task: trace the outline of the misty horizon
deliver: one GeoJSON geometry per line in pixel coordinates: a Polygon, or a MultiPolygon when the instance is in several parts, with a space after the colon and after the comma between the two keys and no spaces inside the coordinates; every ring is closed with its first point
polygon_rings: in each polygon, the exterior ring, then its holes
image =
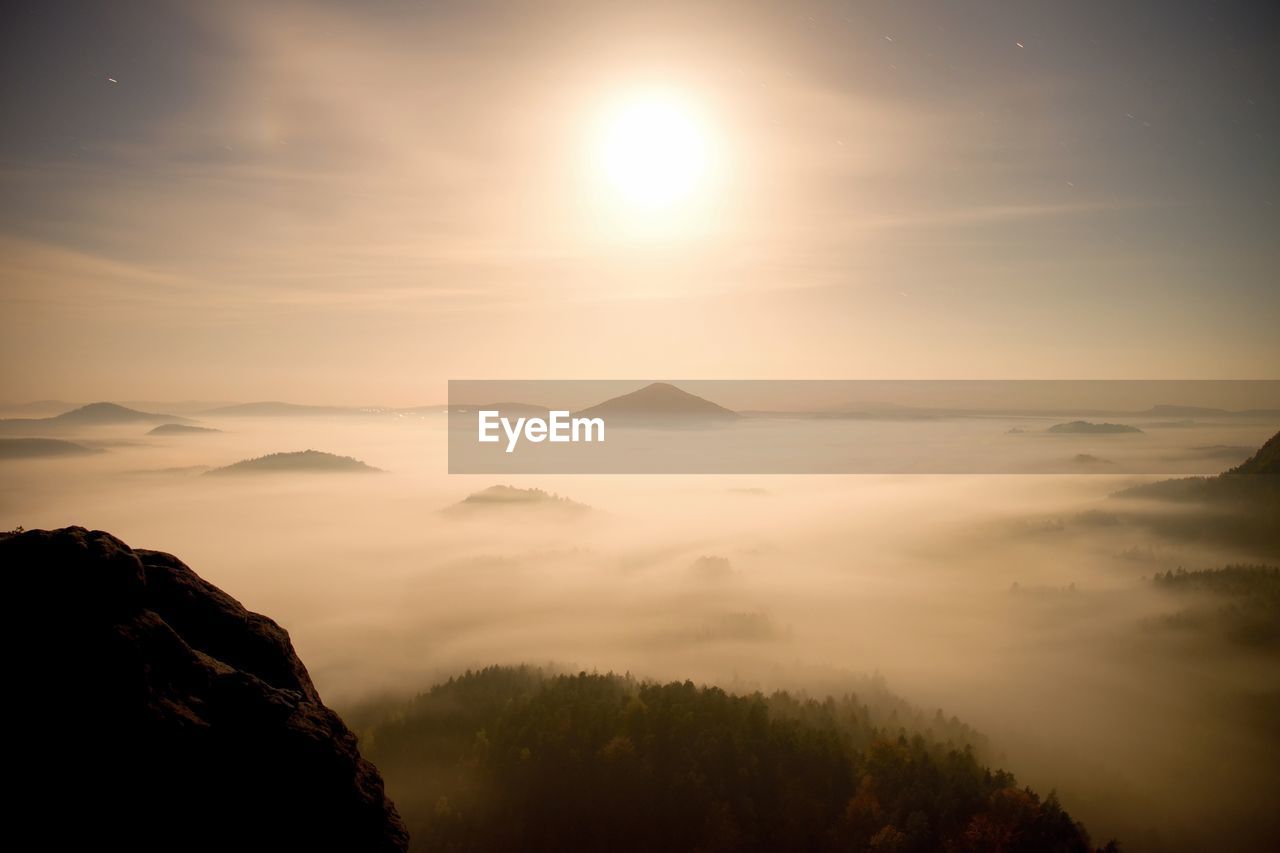
{"type": "Polygon", "coordinates": [[[1280,259],[1280,6],[1239,0],[1033,2],[664,0],[652,3],[417,0],[127,0],[107,5],[50,0],[6,9],[0,102],[0,548],[17,596],[5,663],[21,703],[15,836],[47,849],[459,851],[1042,853],[1262,853],[1280,849],[1280,259]]]}

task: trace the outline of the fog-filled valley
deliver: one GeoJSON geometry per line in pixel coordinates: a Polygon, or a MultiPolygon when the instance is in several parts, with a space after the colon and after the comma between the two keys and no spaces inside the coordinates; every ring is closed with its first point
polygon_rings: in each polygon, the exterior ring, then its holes
{"type": "Polygon", "coordinates": [[[0,62],[0,553],[8,605],[0,664],[9,686],[10,849],[152,853],[1199,853],[1280,851],[1280,149],[1280,3],[735,0],[567,3],[441,0],[131,0],[125,3],[9,3],[0,62]]]}
{"type": "MultiPolygon", "coordinates": [[[[1280,839],[1273,803],[1280,786],[1280,645],[1273,575],[1251,571],[1187,580],[1177,573],[1277,562],[1275,539],[1174,535],[1199,505],[1115,493],[1159,477],[1086,472],[1079,475],[638,476],[532,476],[506,479],[445,473],[446,418],[436,411],[308,416],[199,416],[191,422],[219,432],[151,431],[153,423],[71,426],[56,435],[99,453],[0,460],[0,529],[82,526],[110,531],[133,546],[172,552],[210,581],[286,627],[322,695],[368,737],[403,702],[452,677],[493,665],[534,665],[547,673],[626,673],[640,681],[690,681],[743,695],[780,690],[815,698],[854,694],[874,709],[879,727],[928,728],[936,713],[972,728],[976,756],[1046,796],[1052,790],[1098,845],[1114,837],[1128,850],[1268,849],[1280,839]],[[311,466],[320,454],[284,458],[237,476],[207,475],[236,462],[311,449],[361,461],[369,468],[311,466]]],[[[1230,458],[1196,462],[1190,471],[1210,474],[1239,463],[1275,433],[1276,423],[1217,421],[1159,433],[1164,447],[1206,457],[1202,447],[1233,448],[1230,458]]],[[[404,779],[384,767],[392,796],[411,817],[404,779]]],[[[1047,460],[1076,450],[1058,436],[1038,440],[1047,460]]],[[[985,423],[994,441],[1016,441],[1008,422],[985,423]]],[[[932,734],[946,742],[955,732],[942,725],[932,734]]]]}

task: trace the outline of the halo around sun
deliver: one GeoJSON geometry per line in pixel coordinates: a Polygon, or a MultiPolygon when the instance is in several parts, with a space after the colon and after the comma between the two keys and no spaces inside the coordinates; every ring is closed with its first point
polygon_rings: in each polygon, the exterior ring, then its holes
{"type": "Polygon", "coordinates": [[[708,128],[694,107],[679,96],[662,93],[645,93],[626,98],[605,111],[594,143],[596,169],[611,202],[632,215],[652,215],[672,213],[692,202],[709,184],[713,169],[712,139],[708,128]]]}

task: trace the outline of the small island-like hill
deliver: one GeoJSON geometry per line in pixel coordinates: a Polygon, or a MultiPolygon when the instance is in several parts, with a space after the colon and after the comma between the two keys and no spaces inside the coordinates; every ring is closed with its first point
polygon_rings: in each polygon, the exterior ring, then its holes
{"type": "Polygon", "coordinates": [[[1049,427],[1048,432],[1058,434],[1124,434],[1143,433],[1141,429],[1130,425],[1113,423],[1097,423],[1080,420],[1058,424],[1049,427]]]}
{"type": "Polygon", "coordinates": [[[357,459],[309,449],[304,451],[275,453],[245,460],[206,472],[206,476],[217,475],[242,475],[292,473],[375,473],[381,470],[357,459]]]}

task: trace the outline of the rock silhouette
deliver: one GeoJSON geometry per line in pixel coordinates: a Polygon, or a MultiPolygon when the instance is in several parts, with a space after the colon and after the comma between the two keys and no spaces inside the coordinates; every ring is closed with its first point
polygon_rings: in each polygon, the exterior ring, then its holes
{"type": "Polygon", "coordinates": [[[75,527],[0,534],[0,554],[11,603],[4,654],[11,695],[11,772],[19,792],[7,829],[18,838],[40,839],[39,849],[405,851],[408,836],[375,768],[360,756],[355,735],[321,700],[285,631],[267,617],[253,613],[169,554],[132,548],[107,533],[75,527]]]}

